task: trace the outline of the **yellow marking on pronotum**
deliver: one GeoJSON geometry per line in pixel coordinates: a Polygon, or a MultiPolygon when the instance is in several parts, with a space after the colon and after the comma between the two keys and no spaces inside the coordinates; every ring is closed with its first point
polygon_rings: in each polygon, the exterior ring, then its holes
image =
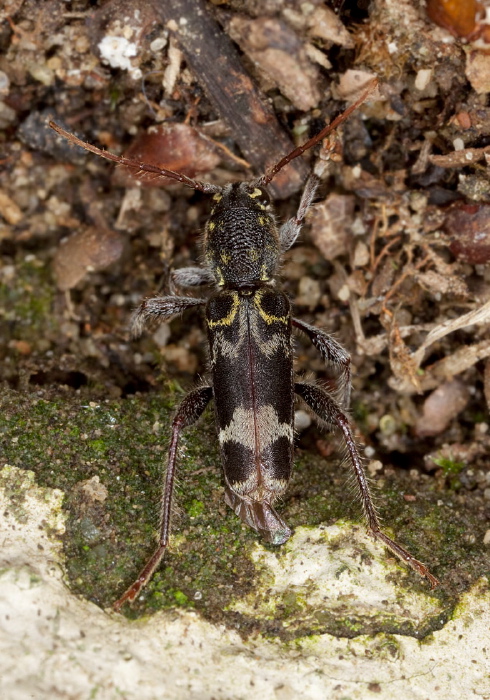
{"type": "Polygon", "coordinates": [[[266,264],[263,264],[261,270],[261,278],[260,276],[261,281],[269,282],[270,280],[270,276],[268,273],[266,264]]]}
{"type": "Polygon", "coordinates": [[[239,309],[240,303],[239,296],[237,292],[230,292],[233,299],[233,303],[229,313],[224,317],[215,321],[207,319],[207,323],[210,328],[218,326],[230,326],[233,322],[239,309]]]}
{"type": "Polygon", "coordinates": [[[209,221],[207,225],[208,231],[212,232],[215,228],[215,223],[211,221],[209,221]]]}
{"type": "Polygon", "coordinates": [[[265,217],[261,216],[259,216],[258,219],[259,223],[261,226],[265,226],[266,225],[266,221],[265,217]]]}
{"type": "Polygon", "coordinates": [[[218,193],[214,194],[212,199],[217,202],[220,202],[222,198],[222,195],[218,193]]]}
{"type": "Polygon", "coordinates": [[[220,257],[221,262],[226,266],[227,265],[228,265],[231,260],[231,256],[230,254],[225,252],[221,252],[220,257]]]}
{"type": "MultiPolygon", "coordinates": [[[[263,191],[259,188],[255,188],[253,192],[248,194],[250,198],[254,199],[263,195],[263,191]]],[[[257,202],[258,207],[263,210],[267,210],[267,205],[265,205],[259,202],[257,202]]]]}
{"type": "Polygon", "coordinates": [[[271,323],[278,322],[283,323],[287,325],[289,321],[289,316],[276,316],[269,314],[262,308],[261,304],[261,300],[264,293],[264,290],[259,290],[256,294],[254,300],[254,304],[263,320],[268,324],[273,324],[271,323]]]}
{"type": "Polygon", "coordinates": [[[215,272],[216,275],[218,279],[218,286],[223,286],[225,283],[224,277],[223,275],[220,267],[216,267],[215,272]]]}

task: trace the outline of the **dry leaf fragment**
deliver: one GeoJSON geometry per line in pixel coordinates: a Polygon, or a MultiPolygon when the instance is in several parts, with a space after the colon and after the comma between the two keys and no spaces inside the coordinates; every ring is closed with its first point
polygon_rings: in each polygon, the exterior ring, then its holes
{"type": "MultiPolygon", "coordinates": [[[[197,129],[185,124],[167,124],[151,127],[147,132],[139,135],[123,155],[128,158],[178,172],[193,178],[214,169],[220,161],[220,157],[208,139],[200,135],[197,129]]],[[[135,174],[133,170],[121,165],[116,171],[116,178],[126,184],[138,181],[148,186],[165,187],[176,182],[168,178],[140,172],[135,174]]]]}
{"type": "Polygon", "coordinates": [[[449,31],[453,36],[465,38],[469,38],[474,34],[477,27],[477,17],[479,17],[483,9],[482,5],[476,0],[427,0],[427,13],[429,17],[433,22],[449,31]]]}
{"type": "Polygon", "coordinates": [[[450,210],[445,219],[443,227],[446,233],[451,237],[450,250],[458,260],[472,264],[484,264],[490,262],[490,205],[481,204],[469,205],[458,204],[450,210]]]}
{"type": "Polygon", "coordinates": [[[347,253],[352,236],[352,227],[355,201],[352,195],[331,194],[324,201],[314,205],[310,210],[309,219],[311,226],[311,238],[326,260],[331,261],[340,256],[347,253]]]}
{"type": "Polygon", "coordinates": [[[265,17],[251,20],[243,16],[236,15],[230,20],[229,27],[230,35],[254,63],[298,109],[306,111],[317,105],[321,97],[319,87],[320,74],[318,69],[309,59],[305,47],[294,30],[285,23],[277,19],[265,17]]]}
{"type": "Polygon", "coordinates": [[[446,382],[433,391],[425,400],[423,408],[423,413],[419,418],[415,426],[415,432],[419,437],[434,436],[443,432],[454,418],[465,408],[468,403],[470,396],[469,388],[461,381],[457,380],[446,382]]]}
{"type": "Polygon", "coordinates": [[[106,229],[101,230],[92,227],[73,234],[60,244],[53,261],[53,269],[58,288],[62,291],[66,291],[75,287],[77,283],[83,279],[88,272],[100,271],[119,259],[123,251],[124,239],[119,233],[106,229]]]}

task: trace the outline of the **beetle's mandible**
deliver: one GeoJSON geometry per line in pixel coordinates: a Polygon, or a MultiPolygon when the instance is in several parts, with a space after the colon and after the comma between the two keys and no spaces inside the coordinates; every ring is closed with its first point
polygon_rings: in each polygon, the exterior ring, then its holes
{"type": "Polygon", "coordinates": [[[290,537],[291,530],[274,508],[274,502],[285,492],[290,478],[293,459],[293,440],[294,396],[298,395],[321,423],[340,430],[356,480],[367,523],[368,532],[435,587],[439,582],[422,563],[382,531],[347,413],[351,389],[350,357],[341,345],[324,332],[293,317],[288,297],[276,288],[275,280],[281,255],[292,246],[298,236],[306,213],[315,195],[318,180],[312,175],[306,185],[296,215],[278,229],[266,187],[281,168],[324,138],[352,113],[376,87],[374,82],[357,101],[318,134],[283,158],[259,178],[222,187],[193,180],[182,174],[114,155],[84,142],[51,122],[53,129],[72,142],[96,154],[137,171],[168,177],[212,196],[213,207],[203,234],[204,267],[181,268],[173,273],[174,282],[181,287],[215,286],[215,291],[207,300],[175,295],[145,299],[134,314],[131,323],[133,335],[139,335],[147,323],[167,320],[191,307],[200,306],[205,309],[211,368],[211,382],[192,391],[184,398],[174,418],[161,509],[159,545],[133,584],[114,604],[116,609],[135,599],[161,562],[169,542],[171,510],[179,435],[182,429],[196,422],[210,401],[214,400],[218,435],[224,472],[226,502],[245,523],[258,531],[267,542],[280,545],[290,537]],[[321,386],[294,380],[292,333],[293,327],[306,334],[326,362],[337,374],[337,390],[334,394],[321,386]]]}

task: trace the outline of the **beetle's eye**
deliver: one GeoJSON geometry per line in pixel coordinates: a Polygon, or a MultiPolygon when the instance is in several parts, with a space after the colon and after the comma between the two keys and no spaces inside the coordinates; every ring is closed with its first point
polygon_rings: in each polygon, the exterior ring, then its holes
{"type": "Polygon", "coordinates": [[[271,203],[271,199],[269,194],[265,188],[259,187],[254,187],[249,193],[250,197],[258,204],[264,209],[268,207],[271,203]]]}

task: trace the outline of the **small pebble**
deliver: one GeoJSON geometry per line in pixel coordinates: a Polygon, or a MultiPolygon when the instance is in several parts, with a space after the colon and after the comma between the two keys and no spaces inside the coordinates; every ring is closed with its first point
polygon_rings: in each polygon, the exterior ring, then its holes
{"type": "Polygon", "coordinates": [[[415,429],[416,434],[420,437],[433,436],[442,433],[453,419],[465,408],[469,400],[469,394],[468,387],[462,381],[456,380],[446,382],[433,391],[424,401],[423,412],[416,422],[415,429]]]}
{"type": "Polygon", "coordinates": [[[420,69],[417,73],[415,80],[415,86],[417,90],[422,91],[428,86],[432,77],[432,69],[420,69]]]}
{"type": "Polygon", "coordinates": [[[6,96],[9,92],[10,85],[10,81],[8,76],[5,72],[1,71],[0,72],[0,96],[6,96]]]}
{"type": "Polygon", "coordinates": [[[306,411],[302,410],[297,410],[294,415],[294,428],[297,432],[301,432],[307,429],[311,425],[312,421],[311,417],[306,411]]]}
{"type": "Polygon", "coordinates": [[[375,475],[377,472],[382,470],[383,466],[382,462],[378,460],[372,460],[367,464],[367,469],[370,475],[375,475]]]}

